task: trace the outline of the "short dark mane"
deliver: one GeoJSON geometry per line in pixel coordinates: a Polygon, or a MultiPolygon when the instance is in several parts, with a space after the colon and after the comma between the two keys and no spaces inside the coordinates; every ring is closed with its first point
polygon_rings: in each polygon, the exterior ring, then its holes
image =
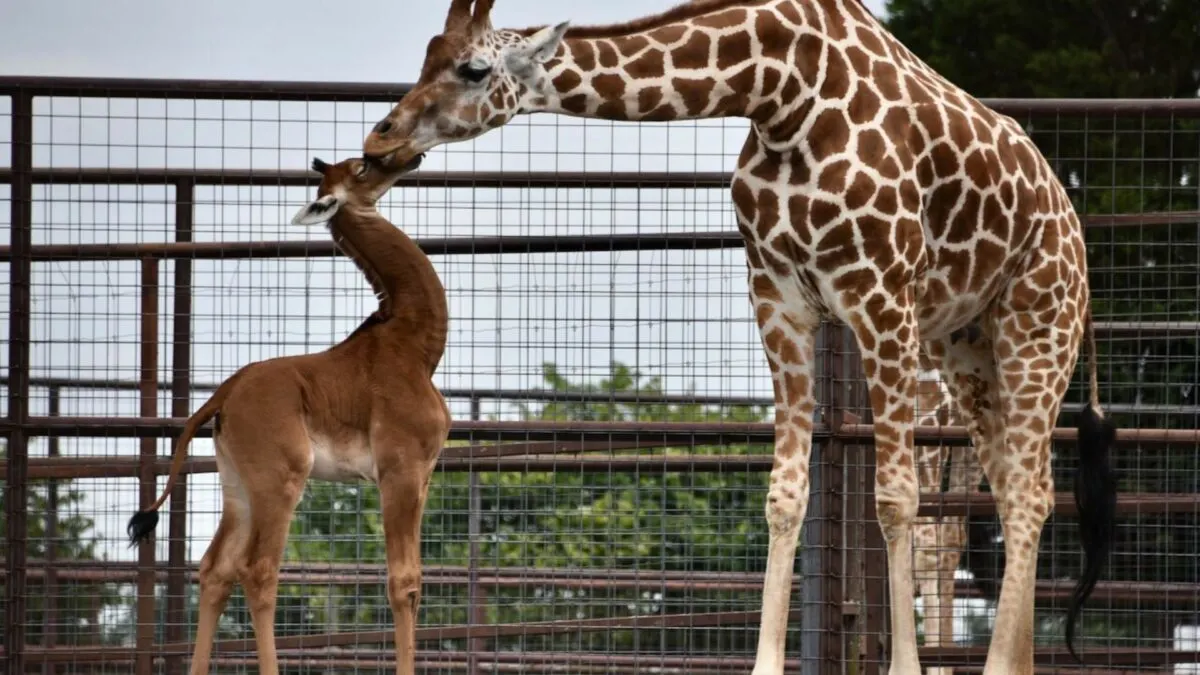
{"type": "MultiPolygon", "coordinates": [[[[603,25],[581,26],[570,26],[563,37],[580,39],[605,38],[644,32],[675,23],[689,20],[705,14],[746,5],[758,4],[766,0],[693,0],[676,6],[661,13],[647,16],[622,23],[603,25]]],[[[513,30],[518,34],[528,36],[545,27],[545,25],[513,30]]],[[[856,2],[866,10],[861,0],[845,0],[849,2],[856,2]]]]}
{"type": "Polygon", "coordinates": [[[384,323],[387,320],[381,315],[379,311],[375,311],[370,314],[360,325],[342,340],[338,344],[339,346],[347,343],[357,336],[371,327],[384,323]]]}
{"type": "MultiPolygon", "coordinates": [[[[570,26],[565,34],[565,38],[596,38],[611,37],[652,30],[659,27],[691,19],[711,12],[748,4],[765,1],[763,0],[693,0],[676,6],[661,13],[640,18],[624,23],[588,26],[570,26]]],[[[515,30],[518,34],[529,36],[545,26],[537,26],[515,30]]]]}

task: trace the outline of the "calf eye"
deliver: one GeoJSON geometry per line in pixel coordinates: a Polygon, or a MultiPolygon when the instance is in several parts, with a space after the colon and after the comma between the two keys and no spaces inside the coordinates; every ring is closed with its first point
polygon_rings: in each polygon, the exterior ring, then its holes
{"type": "Polygon", "coordinates": [[[478,67],[474,66],[470,63],[463,63],[457,68],[457,73],[462,79],[475,83],[480,82],[486,78],[491,72],[491,68],[486,66],[482,67],[478,67]]]}

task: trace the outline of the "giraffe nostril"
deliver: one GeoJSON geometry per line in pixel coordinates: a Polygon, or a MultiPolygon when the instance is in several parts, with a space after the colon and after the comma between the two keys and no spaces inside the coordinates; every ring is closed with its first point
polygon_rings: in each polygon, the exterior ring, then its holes
{"type": "Polygon", "coordinates": [[[393,128],[393,124],[390,120],[385,118],[376,124],[374,128],[374,132],[378,134],[386,134],[393,128]]]}

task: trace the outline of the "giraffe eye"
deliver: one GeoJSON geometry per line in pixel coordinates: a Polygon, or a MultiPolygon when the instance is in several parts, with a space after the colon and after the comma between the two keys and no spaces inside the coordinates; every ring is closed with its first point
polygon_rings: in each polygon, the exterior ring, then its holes
{"type": "Polygon", "coordinates": [[[491,68],[487,66],[476,66],[470,63],[463,63],[457,69],[458,76],[467,81],[477,83],[485,79],[491,72],[491,68]]]}

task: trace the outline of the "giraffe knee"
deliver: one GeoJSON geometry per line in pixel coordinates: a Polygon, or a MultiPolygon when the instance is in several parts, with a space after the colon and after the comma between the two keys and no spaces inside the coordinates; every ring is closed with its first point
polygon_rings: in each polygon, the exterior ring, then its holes
{"type": "Polygon", "coordinates": [[[1037,487],[1024,490],[1010,490],[1001,496],[998,510],[1006,541],[1011,537],[1020,538],[1024,536],[1032,536],[1035,541],[1054,506],[1054,495],[1037,487]]]}
{"type": "Polygon", "coordinates": [[[275,560],[264,558],[247,561],[241,567],[239,575],[245,594],[248,608],[252,611],[261,610],[273,610],[275,604],[278,573],[278,567],[275,560]]]}
{"type": "Polygon", "coordinates": [[[399,613],[410,613],[415,617],[419,607],[421,592],[421,584],[422,578],[420,569],[397,569],[389,572],[387,589],[388,589],[389,602],[394,612],[399,613]]]}
{"type": "Polygon", "coordinates": [[[919,493],[915,485],[880,486],[877,482],[875,500],[877,519],[885,539],[890,542],[910,532],[915,521],[919,503],[919,493]]]}
{"type": "Polygon", "coordinates": [[[198,579],[201,597],[223,601],[229,597],[236,579],[236,571],[220,563],[214,556],[206,555],[201,561],[198,572],[198,579]]]}
{"type": "Polygon", "coordinates": [[[944,547],[951,551],[959,551],[965,546],[966,540],[966,524],[961,518],[957,518],[942,524],[942,532],[941,537],[944,547]]]}
{"type": "Polygon", "coordinates": [[[770,532],[774,536],[795,532],[801,526],[806,514],[809,494],[806,486],[798,482],[792,483],[785,483],[772,476],[772,483],[767,495],[765,513],[770,532]]]}

